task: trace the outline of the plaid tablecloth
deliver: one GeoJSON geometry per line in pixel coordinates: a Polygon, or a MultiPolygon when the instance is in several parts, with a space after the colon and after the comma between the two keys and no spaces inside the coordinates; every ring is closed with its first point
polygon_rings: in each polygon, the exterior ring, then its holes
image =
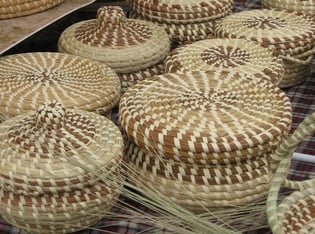
{"type": "MultiPolygon", "coordinates": [[[[311,74],[304,83],[284,90],[292,102],[293,114],[293,123],[291,131],[292,133],[299,123],[304,119],[306,115],[313,113],[315,110],[315,59],[313,62],[313,70],[311,74]]],[[[303,160],[292,160],[291,167],[288,176],[290,179],[301,180],[315,177],[315,135],[306,139],[300,144],[296,151],[303,154],[303,160]]],[[[91,233],[89,234],[110,233],[122,233],[131,234],[146,231],[150,232],[153,226],[145,223],[136,223],[126,219],[120,218],[118,219],[104,219],[92,228],[88,228],[85,230],[78,232],[78,234],[84,234],[91,233]]],[[[257,9],[261,8],[260,0],[235,0],[233,12],[235,12],[253,9],[257,9]]],[[[7,223],[0,219],[0,233],[20,234],[24,233],[18,229],[7,224],[7,223]]],[[[142,213],[151,212],[149,209],[135,202],[127,200],[121,197],[121,201],[127,202],[132,206],[144,211],[142,213]]],[[[126,211],[127,210],[114,207],[113,212],[117,214],[117,216],[123,217],[126,211]]],[[[162,233],[167,231],[159,230],[155,233],[162,233]]]]}

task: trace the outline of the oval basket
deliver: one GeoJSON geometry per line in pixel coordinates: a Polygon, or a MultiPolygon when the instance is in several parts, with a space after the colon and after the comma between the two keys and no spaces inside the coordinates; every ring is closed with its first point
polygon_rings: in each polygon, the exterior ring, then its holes
{"type": "Polygon", "coordinates": [[[217,21],[214,29],[214,33],[217,37],[240,38],[254,41],[272,50],[283,58],[285,69],[284,76],[280,84],[281,89],[282,88],[293,86],[303,82],[309,73],[315,51],[315,22],[313,17],[299,13],[286,11],[262,9],[255,9],[232,14],[217,21]]]}
{"type": "Polygon", "coordinates": [[[57,101],[40,106],[37,111],[32,111],[12,118],[0,124],[1,153],[0,192],[0,214],[7,222],[26,231],[33,233],[40,233],[44,230],[51,233],[71,232],[82,229],[95,223],[114,205],[123,187],[124,179],[121,173],[122,156],[124,147],[122,135],[118,127],[110,120],[95,113],[74,109],[67,109],[57,101]]]}
{"type": "Polygon", "coordinates": [[[113,70],[104,64],[77,56],[62,53],[44,52],[35,52],[10,55],[0,58],[0,97],[0,115],[4,121],[8,118],[31,110],[35,110],[44,103],[52,100],[56,100],[68,108],[76,108],[88,111],[96,111],[101,114],[108,115],[113,107],[118,103],[121,95],[121,87],[119,78],[113,70]]]}
{"type": "Polygon", "coordinates": [[[286,179],[286,177],[290,164],[292,155],[298,145],[301,141],[315,133],[315,112],[305,118],[296,129],[293,134],[283,141],[272,156],[273,160],[273,170],[275,171],[269,192],[267,202],[267,213],[270,226],[274,234],[297,233],[313,233],[315,229],[315,178],[302,181],[294,181],[286,179]],[[288,195],[278,204],[280,187],[286,187],[294,191],[288,195]]]}
{"type": "Polygon", "coordinates": [[[170,52],[165,61],[165,72],[181,72],[199,70],[210,70],[217,69],[215,70],[242,72],[249,74],[255,74],[263,79],[268,80],[277,85],[281,82],[284,71],[283,59],[276,55],[270,50],[256,43],[242,39],[222,39],[212,39],[202,40],[177,48],[170,52]]]}
{"type": "Polygon", "coordinates": [[[25,0],[1,0],[0,3],[0,19],[7,19],[25,16],[41,12],[47,10],[56,6],[65,1],[63,0],[31,0],[33,1],[25,0]]]}

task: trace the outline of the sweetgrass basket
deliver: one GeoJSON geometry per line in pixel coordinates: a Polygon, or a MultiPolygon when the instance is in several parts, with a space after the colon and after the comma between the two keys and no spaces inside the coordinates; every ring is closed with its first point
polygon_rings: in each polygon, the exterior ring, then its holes
{"type": "Polygon", "coordinates": [[[171,51],[165,59],[165,72],[181,72],[197,70],[213,70],[213,69],[225,71],[232,71],[250,74],[255,74],[263,79],[268,80],[277,85],[281,82],[284,71],[283,59],[276,55],[270,50],[254,42],[242,39],[227,39],[215,38],[213,39],[209,39],[197,41],[190,44],[184,45],[171,51]]]}
{"type": "Polygon", "coordinates": [[[59,51],[84,57],[104,63],[113,69],[119,76],[124,76],[121,80],[130,82],[122,82],[123,91],[131,85],[139,79],[145,79],[147,75],[151,76],[152,73],[159,74],[162,72],[160,68],[166,56],[170,49],[170,42],[167,34],[162,27],[147,21],[127,18],[122,8],[118,6],[105,6],[98,9],[96,19],[87,20],[76,23],[70,26],[63,31],[58,42],[58,47],[59,51]],[[132,78],[128,79],[129,74],[132,78]]]}
{"type": "Polygon", "coordinates": [[[299,84],[303,82],[310,72],[314,53],[315,53],[315,22],[313,17],[309,15],[305,15],[301,13],[294,12],[290,12],[283,10],[255,9],[232,14],[217,21],[215,27],[214,32],[217,37],[240,38],[254,41],[272,50],[283,58],[285,67],[284,76],[280,84],[281,89],[299,84]]]}
{"type": "Polygon", "coordinates": [[[276,9],[294,11],[301,12],[307,14],[314,15],[315,13],[315,2],[312,0],[297,0],[299,1],[293,0],[262,0],[262,5],[264,8],[271,9],[276,9]]]}
{"type": "Polygon", "coordinates": [[[65,1],[63,0],[31,0],[33,1],[27,0],[1,0],[0,3],[0,19],[7,19],[25,16],[41,12],[47,10],[60,4],[65,1]]]}
{"type": "Polygon", "coordinates": [[[106,116],[110,114],[113,107],[117,105],[121,95],[121,87],[119,78],[113,70],[104,64],[81,57],[68,54],[51,52],[36,52],[32,53],[23,53],[4,56],[0,58],[0,121],[31,110],[36,110],[40,105],[52,100],[57,100],[68,108],[76,108],[88,111],[95,111],[106,116]]]}
{"type": "Polygon", "coordinates": [[[267,204],[267,213],[270,226],[274,234],[295,233],[314,233],[315,229],[315,178],[302,181],[294,181],[286,179],[287,174],[291,160],[291,157],[296,148],[301,141],[315,133],[315,112],[305,118],[301,124],[296,129],[294,133],[284,140],[274,153],[272,165],[275,172],[268,195],[267,204]],[[286,187],[294,191],[288,195],[278,204],[280,187],[286,187]]]}
{"type": "Polygon", "coordinates": [[[55,101],[43,104],[37,110],[16,116],[0,124],[1,153],[0,192],[0,215],[10,224],[31,233],[65,233],[79,230],[96,223],[107,213],[116,202],[123,188],[124,178],[121,173],[121,169],[124,145],[120,130],[112,121],[96,113],[73,109],[67,109],[61,104],[55,101]]]}

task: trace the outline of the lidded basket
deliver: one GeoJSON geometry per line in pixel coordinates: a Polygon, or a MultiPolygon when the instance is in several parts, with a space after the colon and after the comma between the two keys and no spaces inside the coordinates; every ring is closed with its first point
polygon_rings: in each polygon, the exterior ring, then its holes
{"type": "Polygon", "coordinates": [[[296,12],[290,12],[283,10],[254,9],[235,13],[217,21],[214,30],[216,36],[222,38],[226,37],[231,38],[241,38],[254,41],[272,50],[283,58],[285,67],[284,76],[280,84],[281,89],[282,88],[293,86],[303,82],[310,72],[312,63],[313,55],[315,52],[315,20],[313,17],[296,12]]]}
{"type": "Polygon", "coordinates": [[[30,15],[44,11],[54,7],[65,1],[63,0],[30,0],[0,0],[0,19],[8,19],[13,18],[30,15]]]}
{"type": "Polygon", "coordinates": [[[118,75],[110,68],[106,65],[92,60],[68,54],[48,52],[36,52],[8,55],[0,58],[0,120],[4,120],[8,118],[31,110],[35,110],[41,105],[52,100],[57,100],[68,108],[76,108],[88,111],[96,111],[101,114],[108,115],[113,107],[118,103],[121,95],[121,87],[118,75]]]}
{"type": "Polygon", "coordinates": [[[110,120],[96,113],[73,109],[67,109],[61,104],[55,101],[41,105],[37,110],[22,114],[12,118],[0,124],[1,134],[0,169],[0,214],[7,222],[26,231],[33,233],[62,233],[76,231],[98,222],[104,213],[108,212],[115,203],[123,187],[124,178],[121,173],[121,166],[123,150],[123,141],[121,133],[117,126],[110,120]]]}
{"type": "Polygon", "coordinates": [[[59,39],[58,44],[59,51],[77,55],[105,63],[113,69],[120,76],[123,90],[127,89],[131,85],[137,81],[153,75],[162,73],[164,69],[163,62],[170,49],[170,42],[168,36],[162,27],[146,21],[126,18],[122,8],[118,6],[105,6],[99,8],[97,12],[97,18],[76,23],[70,26],[63,31],[59,39]]]}
{"type": "Polygon", "coordinates": [[[254,74],[262,79],[270,81],[276,85],[278,85],[283,77],[284,69],[283,60],[272,51],[256,43],[242,39],[235,39],[215,38],[213,39],[207,39],[194,42],[193,43],[184,45],[170,52],[165,61],[165,72],[181,72],[201,70],[215,70],[241,72],[241,73],[254,74]]]}
{"type": "Polygon", "coordinates": [[[149,186],[155,188],[177,203],[191,210],[200,212],[206,207],[224,207],[244,205],[262,198],[266,197],[271,176],[270,163],[270,154],[287,134],[291,125],[291,104],[285,93],[270,82],[250,78],[241,73],[237,73],[217,71],[194,71],[183,73],[168,73],[150,78],[137,84],[131,88],[122,96],[119,106],[119,116],[121,125],[129,139],[127,154],[130,164],[135,168],[138,186],[144,187],[149,186]]]}

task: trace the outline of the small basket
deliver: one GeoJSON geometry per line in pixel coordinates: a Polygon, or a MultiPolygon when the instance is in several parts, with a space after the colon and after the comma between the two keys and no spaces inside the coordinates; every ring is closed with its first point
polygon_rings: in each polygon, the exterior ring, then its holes
{"type": "Polygon", "coordinates": [[[208,39],[206,40],[202,40],[185,45],[173,50],[167,57],[165,61],[165,72],[181,72],[197,70],[211,70],[215,69],[225,71],[232,71],[250,74],[255,74],[265,80],[268,80],[277,85],[281,82],[284,71],[283,59],[275,55],[272,51],[253,42],[242,39],[208,39]]]}
{"type": "Polygon", "coordinates": [[[262,4],[264,8],[271,9],[276,9],[294,11],[301,12],[301,13],[313,15],[315,14],[315,2],[312,0],[262,0],[262,4]]]}
{"type": "Polygon", "coordinates": [[[272,167],[275,172],[272,181],[267,200],[267,213],[270,226],[274,234],[314,233],[315,229],[315,178],[302,181],[292,181],[285,178],[287,174],[291,160],[291,156],[300,142],[305,138],[315,133],[315,111],[314,113],[306,117],[300,125],[296,128],[295,132],[283,141],[272,156],[273,160],[272,167]],[[280,187],[290,188],[288,189],[297,190],[286,196],[278,205],[280,187]]]}
{"type": "Polygon", "coordinates": [[[216,22],[214,32],[217,37],[224,38],[241,38],[254,41],[272,50],[283,58],[285,71],[284,72],[284,76],[279,86],[282,88],[290,87],[302,83],[309,74],[312,63],[313,56],[315,52],[315,19],[309,15],[305,15],[300,13],[277,10],[255,9],[232,14],[216,22]]]}
{"type": "Polygon", "coordinates": [[[63,0],[31,0],[33,1],[27,0],[0,0],[0,19],[7,19],[25,16],[41,12],[47,10],[56,6],[65,1],[63,0]]]}
{"type": "MultiPolygon", "coordinates": [[[[98,9],[97,14],[97,19],[88,20],[76,23],[70,26],[63,31],[58,42],[58,48],[60,52],[64,52],[84,57],[107,64],[110,67],[120,76],[123,76],[134,73],[139,73],[146,74],[146,69],[151,69],[151,72],[160,72],[158,69],[163,62],[170,49],[170,41],[168,36],[163,28],[153,23],[142,20],[130,19],[126,18],[122,8],[118,6],[105,6],[98,9]]],[[[130,83],[123,83],[123,90],[128,89],[124,85],[130,85],[130,83]]],[[[137,74],[132,77],[136,78],[137,74]]]]}
{"type": "Polygon", "coordinates": [[[76,108],[88,111],[94,111],[107,116],[120,99],[121,93],[121,87],[119,78],[113,70],[104,64],[77,56],[62,53],[44,52],[35,52],[10,55],[0,58],[0,91],[1,95],[0,104],[0,119],[6,119],[31,110],[36,110],[40,105],[52,100],[57,100],[68,108],[76,108]]]}
{"type": "Polygon", "coordinates": [[[118,127],[110,120],[95,113],[74,109],[67,109],[61,104],[57,102],[51,102],[40,106],[37,110],[16,116],[0,124],[1,153],[0,188],[0,214],[7,222],[23,230],[33,233],[40,233],[44,230],[48,233],[63,233],[76,231],[96,223],[116,202],[123,188],[124,180],[121,170],[124,145],[122,135],[118,127]]]}

